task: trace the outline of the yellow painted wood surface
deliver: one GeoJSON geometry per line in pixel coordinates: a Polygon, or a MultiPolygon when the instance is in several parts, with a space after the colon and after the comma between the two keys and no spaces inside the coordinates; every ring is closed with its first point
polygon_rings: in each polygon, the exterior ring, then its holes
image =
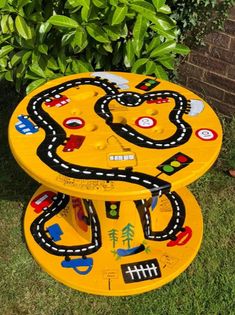
{"type": "Polygon", "coordinates": [[[210,106],[189,90],[169,82],[141,75],[115,72],[109,73],[99,73],[102,78],[97,78],[95,73],[86,73],[60,78],[49,82],[26,96],[13,112],[9,127],[9,143],[16,160],[25,171],[36,180],[53,189],[78,197],[105,200],[131,200],[137,198],[149,198],[152,192],[159,190],[156,178],[169,183],[171,192],[196,180],[208,170],[217,158],[222,142],[222,130],[219,120],[210,106]],[[159,169],[164,162],[178,154],[182,153],[193,160],[181,169],[174,158],[167,172],[163,172],[159,169]],[[147,91],[141,89],[137,86],[146,79],[157,81],[157,86],[147,91]],[[120,99],[128,97],[128,93],[137,98],[142,98],[141,104],[137,106],[125,99],[126,105],[121,104],[120,99]],[[98,101],[101,115],[103,110],[111,119],[111,124],[105,122],[105,113],[102,118],[94,109],[98,101]],[[19,121],[20,114],[27,117],[22,121],[30,124],[29,135],[24,129],[19,121]],[[80,144],[71,149],[65,147],[72,135],[80,144]],[[54,147],[53,138],[60,139],[61,129],[64,134],[62,142],[54,147]],[[47,157],[46,163],[37,153],[39,146],[47,157]],[[113,125],[123,130],[122,136],[112,129],[113,125]],[[151,177],[150,184],[142,182],[145,175],[151,177]],[[104,91],[102,84],[112,87],[110,91],[104,91]],[[190,129],[191,134],[187,140],[182,142],[190,129]],[[168,173],[171,168],[177,171],[173,174],[168,173]],[[126,172],[126,168],[132,168],[131,173],[126,172]],[[47,144],[42,144],[44,138],[48,140],[47,144]],[[58,93],[62,98],[55,99],[58,93]],[[80,82],[86,78],[88,83],[80,82]],[[174,123],[178,118],[178,124],[174,123]]]}

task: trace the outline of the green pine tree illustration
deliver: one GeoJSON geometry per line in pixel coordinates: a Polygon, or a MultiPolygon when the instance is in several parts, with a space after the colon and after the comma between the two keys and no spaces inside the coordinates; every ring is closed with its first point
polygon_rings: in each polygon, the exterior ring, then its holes
{"type": "Polygon", "coordinates": [[[128,223],[122,230],[122,232],[123,244],[127,243],[128,250],[131,246],[131,244],[130,244],[134,237],[134,226],[130,223],[128,223]]]}
{"type": "Polygon", "coordinates": [[[112,242],[112,245],[114,249],[115,247],[115,246],[118,240],[118,235],[117,237],[118,230],[114,229],[111,230],[107,233],[109,233],[109,237],[112,242]]]}

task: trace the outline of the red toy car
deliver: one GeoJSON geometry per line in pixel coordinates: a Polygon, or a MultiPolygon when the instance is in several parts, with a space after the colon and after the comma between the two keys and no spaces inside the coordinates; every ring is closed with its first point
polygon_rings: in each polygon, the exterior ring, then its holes
{"type": "Polygon", "coordinates": [[[76,149],[80,148],[85,138],[84,136],[76,135],[70,135],[70,136],[67,141],[64,147],[63,152],[73,152],[75,148],[76,149]]]}
{"type": "Polygon", "coordinates": [[[46,98],[45,105],[49,107],[55,107],[53,106],[59,107],[63,106],[70,102],[70,100],[67,96],[59,94],[57,94],[53,97],[51,97],[47,99],[46,98]]]}
{"type": "Polygon", "coordinates": [[[159,104],[164,103],[168,103],[169,101],[169,99],[167,98],[155,98],[157,99],[149,100],[146,102],[149,104],[154,103],[159,104]]]}
{"type": "Polygon", "coordinates": [[[34,209],[35,212],[38,213],[39,213],[43,211],[43,208],[47,207],[52,204],[53,200],[53,196],[54,198],[56,195],[56,193],[49,191],[45,191],[33,199],[30,204],[34,209]]]}
{"type": "Polygon", "coordinates": [[[182,246],[188,243],[192,236],[192,231],[190,227],[186,226],[185,226],[183,231],[178,234],[176,239],[174,240],[169,241],[167,244],[168,247],[178,246],[182,246]]]}

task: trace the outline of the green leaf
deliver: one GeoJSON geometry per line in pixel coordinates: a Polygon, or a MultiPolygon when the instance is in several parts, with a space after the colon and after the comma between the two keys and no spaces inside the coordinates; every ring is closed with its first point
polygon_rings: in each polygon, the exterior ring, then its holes
{"type": "Polygon", "coordinates": [[[171,40],[176,39],[177,35],[175,31],[176,30],[164,30],[159,28],[155,26],[151,26],[152,29],[154,30],[159,34],[165,37],[166,39],[171,40]]]}
{"type": "Polygon", "coordinates": [[[128,7],[126,6],[117,6],[114,12],[112,17],[111,24],[112,25],[120,24],[125,18],[128,11],[128,7]]]}
{"type": "Polygon", "coordinates": [[[24,77],[27,79],[34,80],[35,80],[39,79],[37,75],[36,75],[32,72],[29,70],[28,69],[24,77]]]}
{"type": "Polygon", "coordinates": [[[19,9],[23,7],[27,4],[31,2],[31,0],[18,0],[17,3],[17,9],[19,9]]]}
{"type": "Polygon", "coordinates": [[[10,70],[6,72],[5,75],[5,79],[8,81],[13,82],[14,80],[13,76],[13,72],[14,71],[10,70]]]}
{"type": "Polygon", "coordinates": [[[38,50],[34,49],[36,50],[33,50],[32,55],[32,64],[38,64],[40,57],[40,52],[39,54],[38,50]]]}
{"type": "Polygon", "coordinates": [[[113,54],[112,63],[114,65],[118,65],[121,61],[123,57],[123,46],[120,41],[117,41],[114,46],[114,50],[113,54]]]}
{"type": "Polygon", "coordinates": [[[71,8],[81,7],[81,3],[80,0],[68,0],[68,5],[69,3],[68,8],[73,7],[71,8]]]}
{"type": "Polygon", "coordinates": [[[156,67],[156,65],[154,61],[149,60],[146,64],[146,74],[152,75],[153,74],[154,74],[156,67]]]}
{"type": "Polygon", "coordinates": [[[7,2],[7,0],[0,0],[0,9],[4,8],[6,6],[7,2]]]}
{"type": "Polygon", "coordinates": [[[65,73],[66,67],[66,59],[65,55],[63,51],[60,51],[58,55],[57,61],[58,60],[59,67],[62,73],[65,73]]]}
{"type": "Polygon", "coordinates": [[[156,13],[154,6],[144,1],[137,1],[132,4],[131,3],[131,8],[135,11],[139,13],[143,16],[145,17],[153,23],[157,25],[156,26],[164,30],[168,30],[173,28],[174,26],[175,28],[175,23],[171,18],[166,15],[162,13],[156,13]]]}
{"type": "Polygon", "coordinates": [[[14,56],[12,57],[10,62],[12,67],[13,67],[19,63],[21,62],[22,58],[23,54],[24,56],[25,50],[20,50],[22,51],[18,51],[16,54],[12,55],[14,56]]]}
{"type": "MultiPolygon", "coordinates": [[[[29,1],[28,5],[24,8],[25,14],[25,16],[31,16],[31,15],[35,10],[35,5],[36,3],[32,1],[29,1]]],[[[40,10],[40,12],[42,11],[44,10],[40,10]]],[[[45,9],[45,8],[46,7],[42,8],[45,9]]]]}
{"type": "Polygon", "coordinates": [[[71,43],[72,48],[75,50],[76,47],[78,47],[78,49],[76,49],[76,53],[78,53],[85,49],[88,44],[87,38],[87,34],[84,28],[80,27],[76,29],[75,35],[71,43]]]}
{"type": "Polygon", "coordinates": [[[89,64],[86,62],[80,60],[79,63],[79,72],[88,72],[93,71],[93,69],[90,64],[89,64]]]}
{"type": "Polygon", "coordinates": [[[19,35],[26,39],[31,39],[32,37],[32,33],[31,29],[26,22],[23,17],[22,17],[18,15],[15,20],[15,24],[17,32],[19,33],[19,35]]]}
{"type": "Polygon", "coordinates": [[[48,50],[48,46],[45,44],[40,44],[38,47],[38,51],[43,54],[47,55],[48,50]]]}
{"type": "Polygon", "coordinates": [[[168,76],[166,72],[162,66],[160,65],[156,65],[155,70],[154,72],[157,77],[164,80],[168,80],[168,76]]]}
{"type": "Polygon", "coordinates": [[[41,22],[44,22],[44,17],[43,17],[41,12],[36,12],[34,13],[33,13],[27,18],[31,21],[35,23],[33,24],[37,23],[37,24],[41,22]]]}
{"type": "Polygon", "coordinates": [[[49,18],[47,22],[55,26],[63,27],[68,28],[77,28],[78,24],[76,21],[66,16],[60,15],[54,15],[49,18]]]}
{"type": "Polygon", "coordinates": [[[107,52],[112,53],[113,51],[112,45],[110,44],[103,44],[103,47],[107,52]]]}
{"type": "Polygon", "coordinates": [[[44,72],[45,72],[45,76],[47,79],[50,78],[54,77],[54,72],[47,68],[46,68],[44,72]]]}
{"type": "Polygon", "coordinates": [[[62,46],[65,46],[72,42],[73,39],[75,35],[75,31],[71,31],[73,32],[69,32],[63,35],[61,41],[62,46]]]}
{"type": "Polygon", "coordinates": [[[100,42],[105,43],[109,43],[109,40],[106,34],[102,28],[96,24],[94,23],[89,23],[86,27],[86,29],[89,35],[97,41],[100,42]]]}
{"type": "Polygon", "coordinates": [[[47,34],[50,30],[52,26],[50,23],[46,22],[45,23],[41,23],[40,27],[39,28],[39,40],[41,44],[44,41],[47,34]]]}
{"type": "Polygon", "coordinates": [[[5,72],[0,72],[0,80],[4,80],[5,78],[4,79],[5,75],[5,72]]]}
{"type": "Polygon", "coordinates": [[[121,33],[121,30],[119,26],[114,26],[107,25],[103,26],[103,28],[108,36],[112,41],[117,41],[121,36],[120,31],[121,33]]]}
{"type": "Polygon", "coordinates": [[[118,4],[118,0],[109,0],[110,4],[113,6],[117,6],[118,4]]]}
{"type": "Polygon", "coordinates": [[[152,51],[154,49],[159,46],[161,42],[160,37],[159,35],[158,35],[154,37],[151,41],[147,47],[147,51],[148,53],[152,51]]]}
{"type": "Polygon", "coordinates": [[[2,58],[0,58],[0,69],[2,72],[2,70],[6,71],[7,63],[8,63],[8,59],[6,56],[2,58]]]}
{"type": "Polygon", "coordinates": [[[151,21],[156,24],[156,25],[164,30],[169,30],[175,27],[176,24],[175,21],[168,16],[162,13],[156,13],[156,19],[151,21]]]}
{"type": "Polygon", "coordinates": [[[2,34],[1,36],[0,34],[0,45],[6,41],[11,38],[11,35],[2,34]]]}
{"type": "Polygon", "coordinates": [[[153,4],[158,11],[161,7],[165,5],[166,0],[152,0],[153,4]]]}
{"type": "Polygon", "coordinates": [[[140,52],[142,48],[144,41],[144,36],[146,31],[148,27],[148,23],[146,18],[145,18],[140,14],[138,14],[136,21],[134,25],[133,31],[134,45],[135,52],[138,57],[140,56],[140,52]]]}
{"type": "Polygon", "coordinates": [[[5,45],[7,46],[3,46],[0,50],[0,58],[4,57],[4,56],[9,54],[13,49],[14,51],[14,47],[13,47],[10,45],[5,45]]]}
{"type": "Polygon", "coordinates": [[[97,7],[100,8],[105,8],[107,4],[106,1],[107,0],[92,0],[93,4],[97,7]]]}
{"type": "Polygon", "coordinates": [[[131,73],[132,72],[136,73],[139,68],[148,62],[149,59],[147,58],[140,58],[142,59],[138,59],[133,65],[131,69],[131,73]]]}
{"type": "Polygon", "coordinates": [[[1,33],[4,34],[9,33],[8,23],[7,23],[9,15],[2,15],[1,18],[1,33]]]}
{"type": "Polygon", "coordinates": [[[74,73],[78,73],[94,71],[94,70],[90,64],[84,61],[80,60],[73,60],[72,62],[72,66],[74,73]]]}
{"type": "Polygon", "coordinates": [[[184,55],[188,55],[190,52],[190,48],[185,45],[181,44],[176,44],[176,46],[173,50],[173,52],[179,54],[184,55]]]}
{"type": "Polygon", "coordinates": [[[164,5],[157,10],[157,11],[164,14],[170,14],[171,13],[171,9],[168,5],[164,5]]]}
{"type": "Polygon", "coordinates": [[[76,2],[83,6],[84,7],[88,9],[90,8],[90,0],[77,0],[76,2]]]}
{"type": "Polygon", "coordinates": [[[45,72],[44,72],[38,64],[34,64],[29,67],[31,71],[37,75],[39,77],[46,78],[45,72]]]}
{"type": "Polygon", "coordinates": [[[29,59],[32,54],[32,51],[26,51],[22,57],[22,63],[25,64],[28,59],[29,59]]]}
{"type": "Polygon", "coordinates": [[[45,83],[46,83],[46,79],[39,79],[37,80],[36,80],[32,82],[28,85],[26,89],[26,93],[28,94],[32,91],[45,83]]]}
{"type": "Polygon", "coordinates": [[[81,11],[81,16],[83,21],[87,22],[89,18],[91,12],[91,8],[84,6],[81,11]]]}
{"type": "Polygon", "coordinates": [[[48,59],[47,66],[48,68],[54,70],[58,70],[59,68],[59,67],[55,59],[53,58],[55,57],[51,57],[48,59]]]}
{"type": "Polygon", "coordinates": [[[126,38],[128,36],[128,32],[129,32],[127,24],[126,23],[123,27],[122,29],[121,27],[120,35],[122,38],[126,38]]]}
{"type": "Polygon", "coordinates": [[[17,79],[19,79],[23,77],[24,77],[25,73],[25,64],[24,66],[21,62],[19,65],[15,70],[15,75],[17,79]]]}
{"type": "MultiPolygon", "coordinates": [[[[46,55],[39,53],[41,52],[38,52],[39,56],[38,60],[38,64],[39,66],[44,72],[45,73],[47,65],[47,60],[48,60],[47,56],[44,56],[46,55]]],[[[45,76],[46,78],[46,73],[45,76]]]]}
{"type": "Polygon", "coordinates": [[[14,26],[14,22],[10,14],[7,21],[8,28],[11,33],[13,33],[15,29],[14,26]]]}
{"type": "Polygon", "coordinates": [[[126,43],[125,52],[124,63],[127,68],[131,67],[135,61],[135,56],[133,46],[133,42],[132,40],[128,40],[126,43]]]}
{"type": "Polygon", "coordinates": [[[166,56],[161,57],[156,60],[159,62],[165,67],[170,70],[174,70],[174,66],[175,60],[174,56],[170,55],[166,55],[166,56]]]}
{"type": "Polygon", "coordinates": [[[135,11],[141,14],[147,18],[151,15],[154,16],[155,12],[155,10],[154,6],[149,3],[145,1],[136,1],[129,6],[135,11]]]}
{"type": "Polygon", "coordinates": [[[150,57],[155,57],[163,55],[172,51],[176,46],[176,42],[174,41],[168,41],[160,45],[155,49],[151,52],[150,57]]]}
{"type": "Polygon", "coordinates": [[[157,12],[160,12],[166,14],[170,14],[171,12],[171,8],[167,5],[165,4],[166,0],[152,0],[152,1],[154,5],[157,10],[157,12]]]}

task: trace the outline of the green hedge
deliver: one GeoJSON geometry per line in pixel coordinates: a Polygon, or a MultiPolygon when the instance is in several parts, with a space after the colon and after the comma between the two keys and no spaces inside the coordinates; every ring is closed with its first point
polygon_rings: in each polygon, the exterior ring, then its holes
{"type": "Polygon", "coordinates": [[[96,70],[121,70],[154,75],[166,79],[168,78],[168,71],[172,71],[179,54],[187,54],[190,50],[185,46],[178,43],[178,35],[180,31],[171,15],[171,10],[164,0],[141,1],[131,0],[69,0],[65,1],[41,0],[0,0],[0,78],[13,82],[17,90],[24,90],[27,85],[28,92],[49,80],[63,75],[96,70]]]}
{"type": "Polygon", "coordinates": [[[190,48],[196,47],[203,44],[203,40],[206,34],[223,28],[224,21],[225,21],[228,15],[229,9],[234,5],[234,0],[225,0],[221,1],[217,0],[191,0],[187,1],[183,0],[168,0],[167,3],[172,9],[173,14],[170,16],[177,21],[177,24],[180,29],[180,40],[185,42],[190,48]]]}

